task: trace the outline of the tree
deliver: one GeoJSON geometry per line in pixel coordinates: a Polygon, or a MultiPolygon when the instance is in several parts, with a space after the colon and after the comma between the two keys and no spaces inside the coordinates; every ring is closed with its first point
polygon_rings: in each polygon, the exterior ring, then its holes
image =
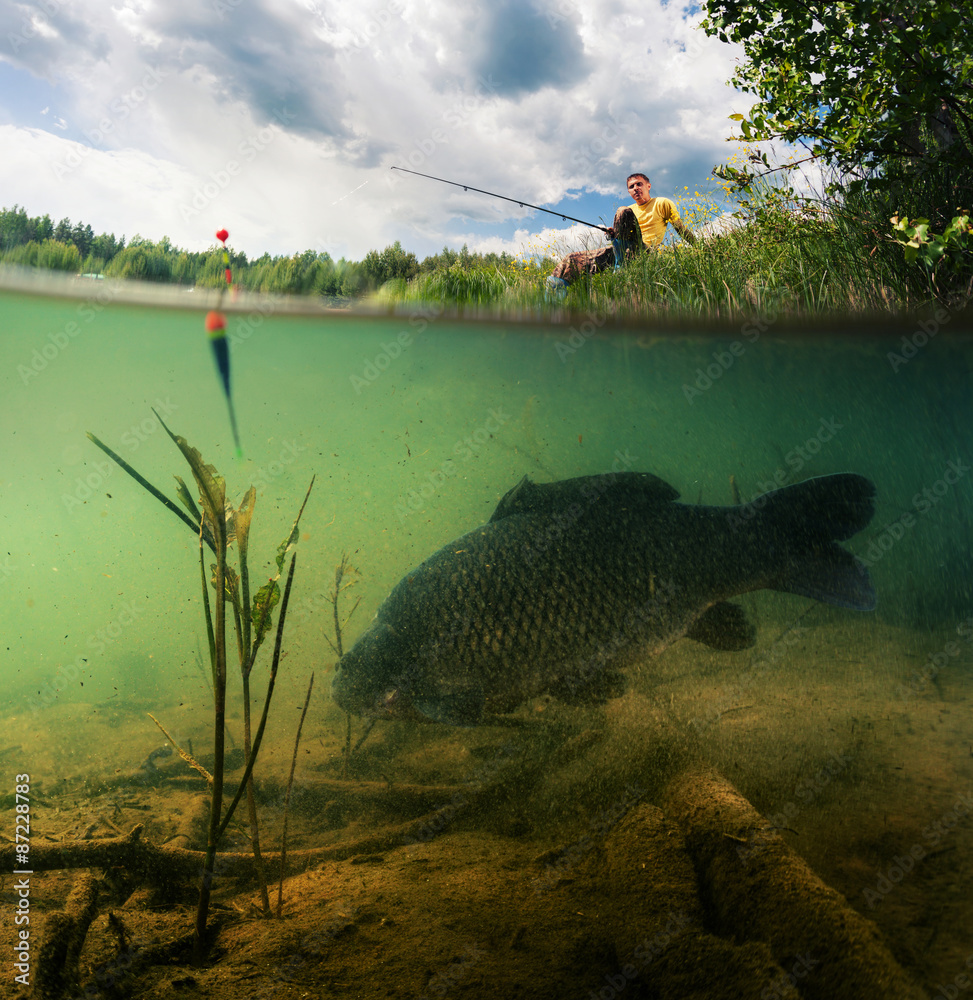
{"type": "Polygon", "coordinates": [[[0,212],[0,250],[7,250],[29,241],[30,237],[28,233],[29,224],[25,209],[15,205],[12,210],[4,209],[0,212]]]}
{"type": "Polygon", "coordinates": [[[361,269],[365,277],[374,285],[379,286],[394,278],[411,279],[419,273],[419,263],[414,253],[404,251],[398,240],[392,245],[387,247],[382,251],[369,251],[361,265],[361,269]]]}
{"type": "Polygon", "coordinates": [[[90,225],[86,225],[79,222],[73,228],[71,234],[71,240],[77,248],[81,257],[86,257],[90,251],[95,237],[92,229],[90,225]]]}
{"type": "Polygon", "coordinates": [[[730,82],[758,99],[747,115],[733,115],[747,141],[781,140],[805,146],[810,158],[821,158],[844,173],[877,179],[884,164],[934,161],[968,170],[973,164],[973,52],[970,46],[973,10],[969,4],[943,0],[913,0],[908,4],[854,2],[820,3],[786,0],[772,4],[741,2],[737,0],[706,0],[702,30],[725,41],[742,44],[746,57],[730,82]]]}
{"type": "Polygon", "coordinates": [[[110,261],[122,247],[116,240],[114,234],[102,234],[95,236],[91,243],[90,253],[94,256],[106,262],[110,261]]]}

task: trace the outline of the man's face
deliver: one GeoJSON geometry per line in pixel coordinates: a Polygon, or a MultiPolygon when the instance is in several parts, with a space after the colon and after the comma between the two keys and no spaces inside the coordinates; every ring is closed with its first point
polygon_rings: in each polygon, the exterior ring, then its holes
{"type": "Polygon", "coordinates": [[[650,182],[642,177],[632,177],[628,182],[628,191],[635,202],[639,205],[645,204],[650,198],[650,182]]]}

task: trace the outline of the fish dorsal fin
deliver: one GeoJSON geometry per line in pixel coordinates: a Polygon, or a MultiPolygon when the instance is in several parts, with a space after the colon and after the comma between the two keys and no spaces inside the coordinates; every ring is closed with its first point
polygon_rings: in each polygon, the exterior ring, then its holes
{"type": "Polygon", "coordinates": [[[613,502],[654,505],[672,502],[680,497],[676,489],[650,473],[620,472],[574,478],[545,484],[536,484],[527,475],[500,500],[489,521],[494,522],[515,514],[552,514],[564,511],[576,504],[590,505],[605,497],[613,502]]]}

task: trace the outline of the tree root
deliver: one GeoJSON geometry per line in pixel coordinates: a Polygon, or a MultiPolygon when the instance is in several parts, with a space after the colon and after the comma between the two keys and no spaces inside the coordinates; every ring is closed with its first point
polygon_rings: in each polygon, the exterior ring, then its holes
{"type": "Polygon", "coordinates": [[[924,995],[908,978],[886,946],[875,924],[856,912],[842,895],[826,885],[731,784],[710,768],[693,767],[677,775],[669,785],[664,798],[665,814],[681,828],[706,898],[711,901],[715,919],[730,938],[745,930],[747,938],[767,942],[775,960],[786,970],[798,959],[806,961],[800,979],[801,995],[811,1000],[858,1000],[862,997],[881,996],[887,1000],[918,1000],[924,995]]]}
{"type": "Polygon", "coordinates": [[[89,926],[97,912],[98,880],[90,874],[84,874],[78,879],[67,899],[63,910],[50,913],[44,922],[44,932],[35,967],[34,995],[42,1000],[56,1000],[78,987],[79,975],[78,962],[89,926]]]}

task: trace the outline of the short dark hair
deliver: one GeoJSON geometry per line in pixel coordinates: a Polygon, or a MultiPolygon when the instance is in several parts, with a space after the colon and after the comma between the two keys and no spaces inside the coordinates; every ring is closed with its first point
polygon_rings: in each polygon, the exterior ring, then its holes
{"type": "Polygon", "coordinates": [[[647,183],[651,183],[649,177],[645,173],[637,172],[629,175],[626,179],[626,186],[631,179],[636,177],[640,177],[644,179],[647,183]]]}

